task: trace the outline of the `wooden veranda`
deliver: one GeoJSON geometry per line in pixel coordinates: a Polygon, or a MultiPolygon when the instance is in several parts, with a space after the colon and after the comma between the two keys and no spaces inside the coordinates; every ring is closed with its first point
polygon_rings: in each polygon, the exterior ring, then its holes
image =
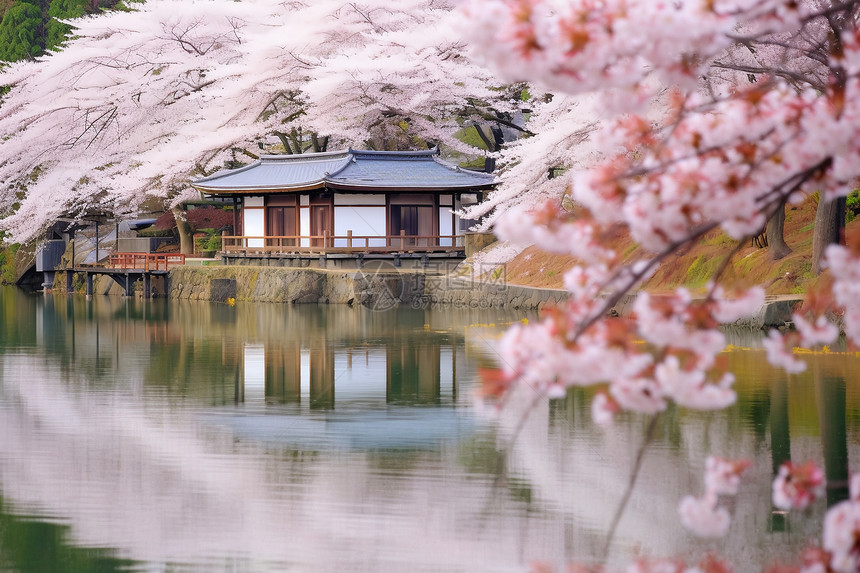
{"type": "Polygon", "coordinates": [[[407,235],[403,233],[396,235],[354,235],[349,231],[344,235],[272,236],[222,236],[222,251],[226,253],[246,253],[279,255],[292,254],[341,254],[382,253],[394,254],[413,253],[452,253],[463,252],[465,248],[464,235],[407,235]]]}
{"type": "Polygon", "coordinates": [[[57,270],[66,271],[66,288],[68,292],[73,292],[73,278],[75,273],[81,273],[85,274],[86,292],[87,296],[93,296],[93,277],[97,275],[107,275],[122,287],[126,296],[131,296],[134,283],[139,279],[143,280],[143,293],[145,298],[150,298],[152,292],[151,283],[152,277],[166,277],[171,267],[185,264],[186,255],[174,253],[112,253],[106,263],[80,265],[57,270]]]}

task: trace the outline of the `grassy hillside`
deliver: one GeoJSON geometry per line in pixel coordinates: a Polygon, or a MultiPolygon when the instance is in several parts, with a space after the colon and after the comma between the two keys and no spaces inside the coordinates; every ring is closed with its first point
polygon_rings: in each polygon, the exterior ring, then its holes
{"type": "MultiPolygon", "coordinates": [[[[794,252],[779,261],[772,261],[768,249],[755,247],[748,242],[733,258],[724,276],[725,280],[739,286],[765,284],[768,295],[802,293],[818,279],[811,273],[812,230],[817,201],[814,197],[797,206],[790,206],[786,212],[785,233],[786,242],[794,252]]],[[[714,231],[703,238],[695,246],[664,261],[645,288],[652,291],[666,291],[681,286],[695,288],[704,286],[735,246],[735,242],[720,231],[714,231]]],[[[562,288],[563,273],[575,263],[573,258],[547,254],[531,246],[507,264],[506,275],[508,282],[539,287],[562,288]]],[[[612,242],[612,246],[623,255],[625,261],[632,261],[643,256],[643,250],[632,242],[628,236],[618,236],[612,242]]],[[[860,219],[848,223],[847,233],[860,232],[860,219]]]]}

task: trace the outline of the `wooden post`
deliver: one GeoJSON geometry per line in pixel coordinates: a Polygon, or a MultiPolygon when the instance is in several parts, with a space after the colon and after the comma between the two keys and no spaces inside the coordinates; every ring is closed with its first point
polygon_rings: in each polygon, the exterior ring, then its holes
{"type": "Polygon", "coordinates": [[[351,250],[353,245],[352,238],[352,230],[347,230],[347,246],[348,250],[351,250]]]}
{"type": "Polygon", "coordinates": [[[66,269],[66,289],[67,293],[73,293],[73,284],[74,272],[70,269],[66,269]]]}
{"type": "MultiPolygon", "coordinates": [[[[234,236],[239,235],[239,218],[238,203],[237,198],[234,194],[232,197],[233,209],[233,219],[232,232],[234,236]]],[[[223,248],[223,242],[222,245],[223,248]]]]}
{"type": "Polygon", "coordinates": [[[401,228],[400,233],[400,250],[403,251],[405,247],[405,230],[401,228]]]}
{"type": "Polygon", "coordinates": [[[143,278],[144,286],[144,298],[147,299],[151,298],[151,276],[148,272],[144,274],[143,278]]]}
{"type": "Polygon", "coordinates": [[[92,273],[86,272],[85,271],[86,291],[86,297],[92,297],[93,293],[93,277],[92,273]]]}

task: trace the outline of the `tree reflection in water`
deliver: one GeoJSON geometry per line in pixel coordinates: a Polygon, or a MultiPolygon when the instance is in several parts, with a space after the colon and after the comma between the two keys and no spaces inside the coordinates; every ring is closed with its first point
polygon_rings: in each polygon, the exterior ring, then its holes
{"type": "MultiPolygon", "coordinates": [[[[95,298],[11,296],[0,292],[0,496],[0,567],[21,570],[75,570],[62,564],[79,560],[86,568],[201,569],[311,567],[320,570],[398,571],[408,567],[430,571],[498,570],[533,561],[587,561],[598,552],[643,432],[643,419],[629,415],[608,431],[596,430],[589,419],[590,391],[573,388],[564,399],[540,404],[507,456],[499,455],[518,419],[513,412],[488,421],[470,407],[477,365],[492,362],[491,339],[500,329],[474,326],[514,321],[515,315],[434,311],[371,312],[343,307],[189,303],[95,298]],[[44,538],[46,565],[33,562],[32,546],[44,538]],[[497,481],[500,462],[506,479],[497,481]]],[[[819,533],[824,501],[802,516],[777,513],[770,502],[770,480],[781,461],[814,459],[825,467],[831,485],[829,503],[843,496],[846,466],[858,456],[860,393],[851,376],[859,358],[848,354],[809,355],[809,373],[788,378],[764,364],[762,351],[734,349],[723,357],[737,376],[738,403],[725,412],[707,414],[672,408],[663,415],[613,550],[612,563],[625,563],[633,555],[696,555],[711,549],[741,558],[736,570],[757,570],[764,563],[795,554],[819,533]],[[682,496],[700,491],[704,451],[754,461],[732,509],[733,522],[727,538],[712,546],[695,540],[678,524],[677,505],[682,496]]]]}

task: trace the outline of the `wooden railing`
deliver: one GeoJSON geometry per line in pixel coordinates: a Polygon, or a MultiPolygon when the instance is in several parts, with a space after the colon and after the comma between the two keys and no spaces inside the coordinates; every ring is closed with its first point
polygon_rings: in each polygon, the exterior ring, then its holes
{"type": "Polygon", "coordinates": [[[160,253],[156,254],[148,253],[114,253],[110,255],[109,264],[110,268],[123,269],[138,269],[146,271],[168,271],[170,267],[185,264],[185,255],[174,253],[160,253]]]}
{"type": "Polygon", "coordinates": [[[463,251],[465,238],[461,235],[407,235],[402,232],[397,235],[353,235],[349,230],[346,235],[276,236],[222,236],[222,252],[229,253],[291,254],[318,253],[373,253],[440,252],[463,251]]]}

